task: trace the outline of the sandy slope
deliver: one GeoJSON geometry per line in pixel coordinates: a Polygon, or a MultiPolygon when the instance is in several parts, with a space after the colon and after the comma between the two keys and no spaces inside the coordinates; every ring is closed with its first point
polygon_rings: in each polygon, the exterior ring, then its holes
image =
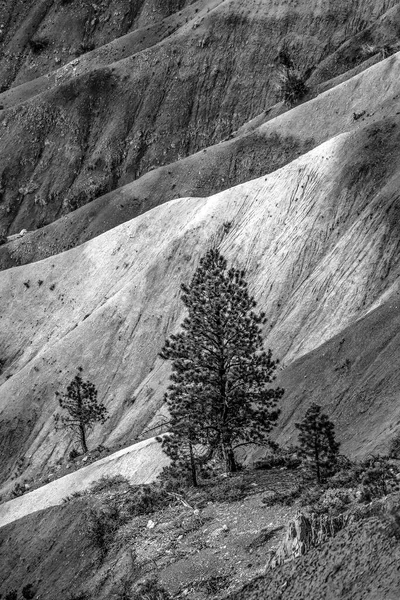
{"type": "Polygon", "coordinates": [[[397,290],[398,266],[397,151],[400,134],[399,123],[395,120],[335,138],[274,173],[208,198],[173,200],[72,250],[42,261],[0,273],[0,284],[2,305],[0,342],[5,362],[1,376],[0,403],[2,426],[3,477],[11,475],[17,456],[26,455],[26,477],[64,455],[68,448],[67,440],[54,431],[52,418],[57,406],[54,393],[71,380],[78,366],[83,366],[85,375],[94,382],[113,416],[102,430],[96,430],[90,443],[130,443],[160,409],[169,367],[156,357],[167,335],[176,329],[183,315],[179,297],[179,283],[190,278],[201,254],[212,244],[217,244],[231,262],[248,270],[251,287],[261,307],[270,318],[265,331],[267,345],[286,363],[310,351],[371,310],[397,290]]]}

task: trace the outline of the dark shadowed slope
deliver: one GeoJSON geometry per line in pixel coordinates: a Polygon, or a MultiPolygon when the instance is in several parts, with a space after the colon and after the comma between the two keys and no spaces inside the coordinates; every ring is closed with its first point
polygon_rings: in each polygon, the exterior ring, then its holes
{"type": "Polygon", "coordinates": [[[284,443],[296,440],[294,423],[300,420],[311,401],[321,404],[334,421],[343,452],[355,456],[378,451],[387,452],[389,442],[400,430],[400,291],[394,291],[390,300],[361,319],[309,354],[294,362],[283,371],[279,381],[286,389],[278,431],[278,439],[284,443]]]}
{"type": "Polygon", "coordinates": [[[400,546],[395,538],[385,533],[383,523],[376,519],[366,522],[356,523],[325,543],[322,548],[315,549],[293,562],[271,571],[267,571],[265,576],[244,587],[240,592],[230,595],[228,600],[392,600],[396,600],[400,595],[400,576],[398,566],[400,555],[400,546]]]}

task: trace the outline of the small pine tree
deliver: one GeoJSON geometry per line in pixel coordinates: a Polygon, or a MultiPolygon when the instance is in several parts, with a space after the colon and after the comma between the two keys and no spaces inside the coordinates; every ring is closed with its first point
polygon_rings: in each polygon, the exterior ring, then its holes
{"type": "Polygon", "coordinates": [[[325,472],[329,472],[336,462],[339,452],[340,445],[335,439],[334,424],[329,420],[328,416],[321,412],[321,406],[313,403],[307,411],[301,423],[296,423],[295,426],[299,431],[299,437],[300,451],[302,455],[310,460],[315,470],[317,481],[320,483],[325,472]]]}
{"type": "Polygon", "coordinates": [[[68,415],[61,415],[57,413],[55,416],[56,429],[70,429],[73,433],[78,434],[83,453],[88,452],[87,441],[87,435],[97,421],[102,424],[106,421],[108,412],[104,404],[98,402],[97,397],[97,391],[94,385],[88,381],[83,381],[81,374],[82,369],[80,368],[78,373],[68,386],[65,393],[56,392],[59,402],[61,408],[67,411],[68,415]]]}
{"type": "Polygon", "coordinates": [[[225,463],[227,473],[234,472],[237,468],[234,451],[239,446],[247,444],[266,444],[269,440],[269,434],[278,417],[277,402],[284,390],[271,388],[277,361],[272,360],[271,350],[264,352],[261,327],[266,321],[264,313],[255,314],[256,301],[249,294],[244,272],[233,268],[228,270],[226,260],[216,249],[212,249],[202,258],[189,286],[182,285],[182,300],[188,311],[188,316],[183,320],[181,332],[167,340],[160,357],[172,361],[171,384],[165,397],[170,413],[170,435],[163,437],[163,449],[172,460],[173,465],[187,465],[192,474],[192,483],[196,485],[196,468],[210,459],[215,451],[220,451],[225,463]]]}

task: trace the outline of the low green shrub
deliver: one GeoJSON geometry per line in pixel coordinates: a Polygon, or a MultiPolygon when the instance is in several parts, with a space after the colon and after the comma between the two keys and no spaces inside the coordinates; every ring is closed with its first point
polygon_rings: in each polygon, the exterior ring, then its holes
{"type": "Polygon", "coordinates": [[[93,483],[90,487],[90,492],[94,494],[106,491],[119,489],[124,486],[129,486],[129,480],[121,475],[108,476],[104,475],[97,481],[93,483]]]}

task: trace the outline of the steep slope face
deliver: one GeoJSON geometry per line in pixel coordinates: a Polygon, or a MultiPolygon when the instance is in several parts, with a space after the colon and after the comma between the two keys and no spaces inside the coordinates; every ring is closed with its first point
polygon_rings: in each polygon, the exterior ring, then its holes
{"type": "Polygon", "coordinates": [[[89,544],[85,534],[86,518],[84,501],[74,503],[70,503],[31,515],[15,523],[8,525],[1,529],[0,547],[2,566],[2,592],[4,596],[17,587],[19,592],[28,583],[33,583],[35,591],[38,586],[43,587],[48,599],[55,598],[55,590],[64,592],[65,596],[74,594],[87,579],[90,572],[98,569],[98,557],[89,544]]]}
{"type": "MultiPolygon", "coordinates": [[[[39,227],[160,165],[164,165],[222,140],[275,101],[275,92],[272,77],[277,50],[284,41],[288,42],[304,69],[312,68],[336,49],[350,36],[360,31],[398,3],[385,0],[373,4],[367,0],[331,4],[318,0],[289,4],[254,0],[244,3],[238,0],[216,2],[209,0],[187,6],[187,21],[162,42],[109,64],[106,58],[86,72],[85,60],[61,69],[54,77],[54,87],[24,103],[18,104],[28,93],[22,89],[22,98],[18,99],[18,86],[12,93],[12,106],[3,112],[3,125],[0,137],[1,188],[2,192],[0,223],[11,233],[39,227]]],[[[31,82],[32,89],[37,93],[41,82],[31,82]]],[[[8,107],[6,94],[0,100],[8,107]]]]}
{"type": "Polygon", "coordinates": [[[324,544],[323,548],[312,550],[294,562],[273,570],[268,570],[265,576],[261,577],[238,592],[226,597],[226,600],[278,600],[336,600],[340,598],[344,600],[386,600],[398,598],[400,593],[400,578],[397,566],[400,555],[400,548],[396,539],[386,533],[383,524],[376,518],[366,523],[356,523],[351,527],[344,530],[324,544]]]}
{"type": "Polygon", "coordinates": [[[113,416],[101,430],[96,430],[90,443],[127,444],[157,415],[167,383],[168,365],[157,358],[166,336],[176,329],[183,316],[178,284],[189,279],[201,254],[212,244],[218,245],[229,260],[247,271],[253,293],[270,318],[265,330],[266,344],[287,363],[312,350],[395,293],[399,274],[398,164],[399,118],[340,136],[274,173],[209,198],[171,201],[75,249],[40,262],[0,273],[2,310],[0,340],[3,359],[0,394],[3,481],[13,473],[18,456],[26,456],[24,476],[29,476],[64,456],[69,443],[53,430],[53,415],[56,408],[54,393],[70,380],[81,365],[86,376],[95,383],[113,416]]]}
{"type": "Polygon", "coordinates": [[[285,389],[285,399],[282,405],[282,412],[276,434],[281,443],[296,442],[297,436],[294,423],[300,421],[311,401],[322,405],[335,422],[336,430],[343,445],[343,451],[355,456],[362,456],[370,452],[387,453],[389,441],[400,432],[400,293],[396,290],[389,300],[312,352],[295,361],[282,372],[279,382],[285,389]]]}
{"type": "Polygon", "coordinates": [[[78,245],[115,226],[164,202],[178,197],[207,195],[275,170],[324,141],[342,132],[357,129],[396,113],[399,107],[400,89],[400,55],[396,54],[313,99],[275,118],[269,118],[269,113],[264,113],[260,125],[259,120],[238,132],[234,138],[206,149],[187,158],[146,174],[135,181],[97,199],[48,226],[0,246],[0,267],[4,268],[41,259],[78,245]]]}
{"type": "Polygon", "coordinates": [[[1,31],[0,44],[1,55],[0,64],[0,75],[3,89],[16,86],[50,72],[69,62],[74,58],[104,45],[133,30],[149,27],[180,10],[196,0],[106,0],[95,2],[87,0],[17,0],[12,2],[9,0],[2,3],[0,10],[1,31]]]}

